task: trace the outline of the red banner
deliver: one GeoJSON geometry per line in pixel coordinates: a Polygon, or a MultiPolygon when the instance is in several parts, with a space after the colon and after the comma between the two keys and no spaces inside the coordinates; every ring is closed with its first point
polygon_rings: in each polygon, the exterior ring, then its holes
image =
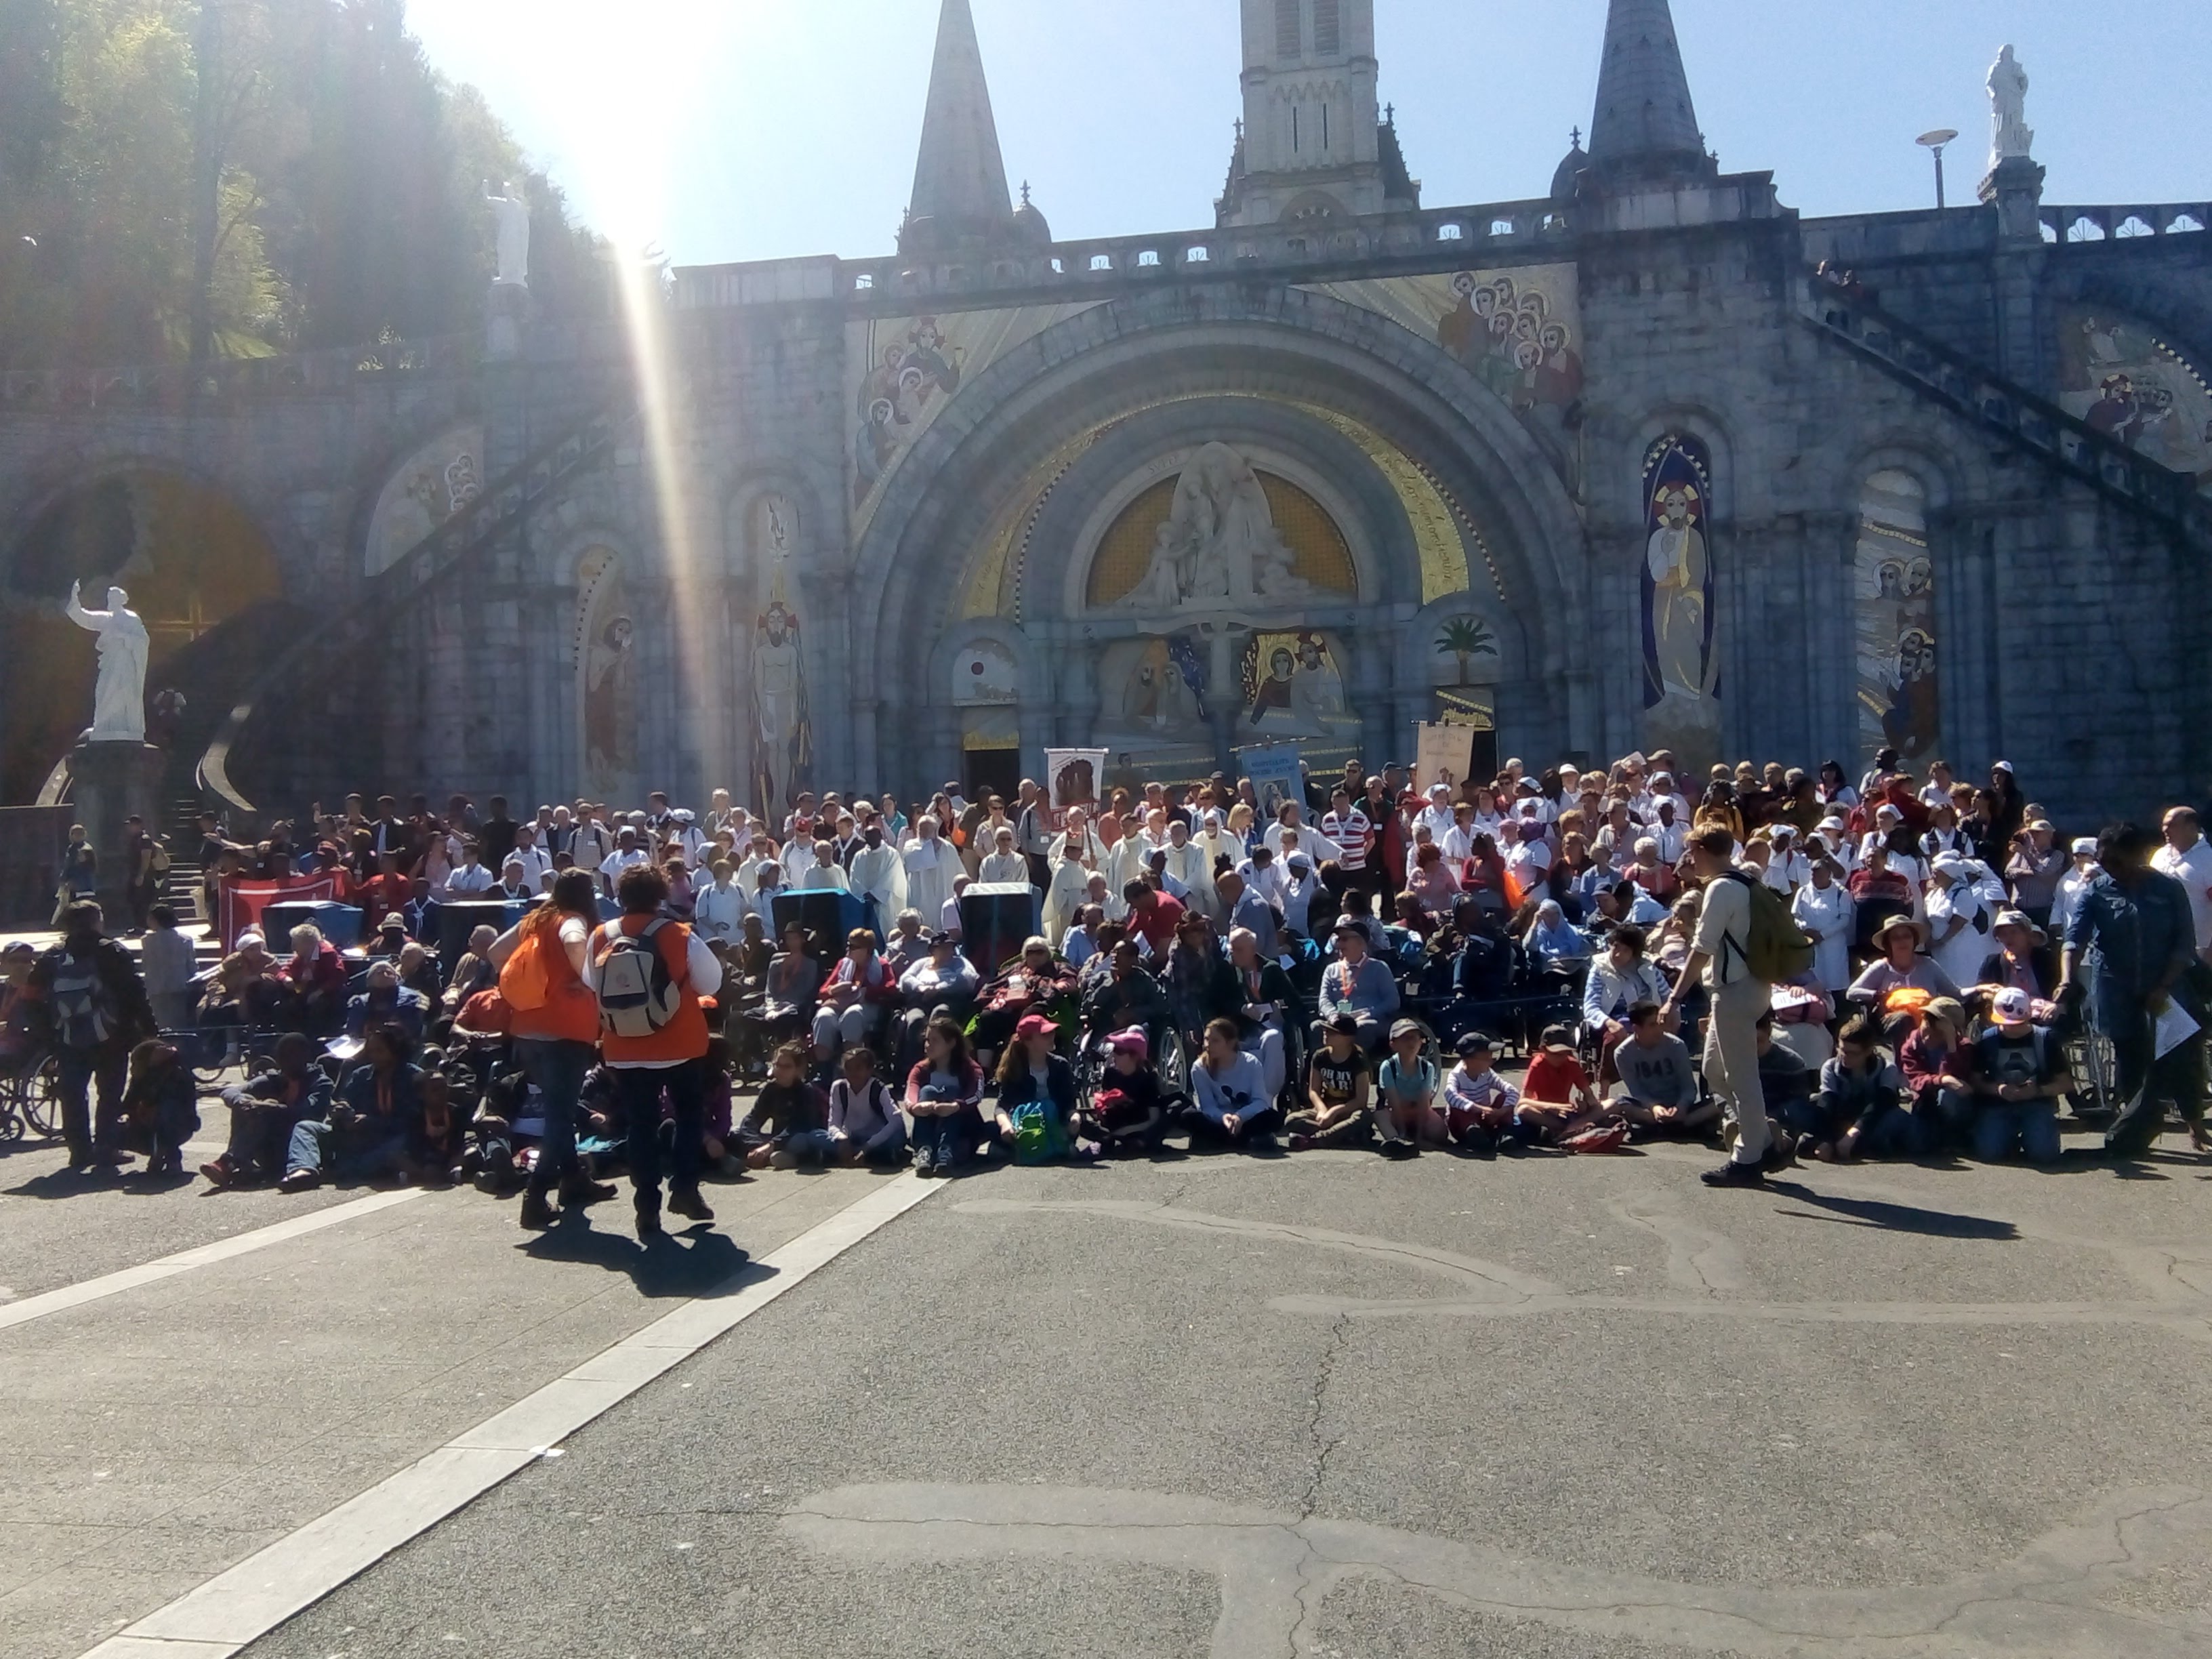
{"type": "Polygon", "coordinates": [[[235,949],[238,938],[245,930],[259,927],[264,912],[270,905],[282,902],[329,902],[336,901],[337,884],[336,876],[322,875],[285,881],[226,882],[219,888],[217,923],[218,933],[226,953],[235,949]]]}

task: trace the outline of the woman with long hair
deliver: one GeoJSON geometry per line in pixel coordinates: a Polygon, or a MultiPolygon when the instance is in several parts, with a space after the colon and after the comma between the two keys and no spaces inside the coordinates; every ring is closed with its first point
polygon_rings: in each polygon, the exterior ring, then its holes
{"type": "Polygon", "coordinates": [[[598,891],[592,874],[571,869],[556,877],[550,896],[490,947],[489,960],[498,969],[501,992],[512,1012],[511,1031],[519,1063],[542,1097],[545,1130],[521,1206],[520,1224],[533,1229],[550,1226],[555,1218],[548,1196],[557,1182],[562,1208],[576,1207],[614,1197],[617,1188],[589,1181],[575,1158],[575,1116],[584,1079],[597,1059],[600,1023],[597,999],[583,978],[588,940],[599,919],[598,891]]]}

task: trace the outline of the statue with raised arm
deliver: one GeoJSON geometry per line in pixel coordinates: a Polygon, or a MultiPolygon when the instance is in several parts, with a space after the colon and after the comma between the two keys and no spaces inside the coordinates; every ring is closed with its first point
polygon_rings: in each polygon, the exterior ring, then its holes
{"type": "Polygon", "coordinates": [[[129,595],[120,586],[108,588],[106,611],[88,611],[82,604],[79,584],[73,584],[64,612],[74,623],[97,635],[99,663],[95,691],[94,723],[87,736],[90,741],[143,744],[147,738],[144,689],[149,661],[149,634],[141,617],[128,609],[129,595]]]}
{"type": "Polygon", "coordinates": [[[485,199],[494,211],[496,231],[497,283],[526,287],[531,235],[531,207],[521,188],[510,181],[501,185],[501,193],[495,193],[489,180],[484,186],[485,199]]]}
{"type": "Polygon", "coordinates": [[[2005,160],[2030,157],[2034,133],[2026,124],[2025,104],[2030,81],[2012,46],[2006,45],[1990,71],[1988,84],[1992,106],[1992,145],[1990,167],[1992,172],[2005,160]]]}

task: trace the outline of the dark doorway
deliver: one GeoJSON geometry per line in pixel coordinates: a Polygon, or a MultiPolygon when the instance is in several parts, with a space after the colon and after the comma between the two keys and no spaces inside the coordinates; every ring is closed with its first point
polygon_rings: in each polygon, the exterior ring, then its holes
{"type": "Polygon", "coordinates": [[[978,803],[996,793],[1012,807],[1017,800],[1022,775],[1019,750],[965,750],[963,771],[964,794],[969,800],[978,803]]]}

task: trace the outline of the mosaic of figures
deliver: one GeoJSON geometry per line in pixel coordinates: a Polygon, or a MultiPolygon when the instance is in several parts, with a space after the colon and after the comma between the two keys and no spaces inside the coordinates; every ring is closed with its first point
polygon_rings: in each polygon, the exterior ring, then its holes
{"type": "Polygon", "coordinates": [[[372,514],[365,562],[365,574],[373,576],[389,568],[478,497],[483,489],[483,431],[480,425],[449,430],[409,458],[386,484],[372,514]]]}
{"type": "Polygon", "coordinates": [[[2138,320],[2111,313],[2076,307],[2062,316],[2060,329],[2060,403],[2069,412],[2161,465],[2195,478],[2200,489],[2212,493],[2212,391],[2197,368],[2138,320]]]}
{"type": "Polygon", "coordinates": [[[1061,321],[1090,309],[1097,302],[857,321],[848,325],[847,378],[852,534],[856,542],[871,522],[890,476],[956,393],[1005,354],[1061,321]]]}
{"type": "Polygon", "coordinates": [[[1471,272],[1316,284],[1313,289],[1386,316],[1438,344],[1470,369],[1517,412],[1565,408],[1580,396],[1584,384],[1576,267],[1562,264],[1518,269],[1510,272],[1471,272]]]}
{"type": "Polygon", "coordinates": [[[1717,582],[1710,537],[1712,467],[1708,450],[1696,437],[1675,433],[1654,442],[1644,461],[1645,556],[1641,571],[1644,708],[1650,744],[1700,756],[1717,739],[1719,726],[1719,654],[1716,648],[1717,582]]]}
{"type": "Polygon", "coordinates": [[[1940,743],[1934,568],[1929,548],[1926,492],[1917,479],[1901,471],[1886,471],[1869,477],[1863,493],[1856,563],[1858,729],[1863,760],[1885,747],[1895,747],[1907,766],[1931,757],[1940,743]]]}

